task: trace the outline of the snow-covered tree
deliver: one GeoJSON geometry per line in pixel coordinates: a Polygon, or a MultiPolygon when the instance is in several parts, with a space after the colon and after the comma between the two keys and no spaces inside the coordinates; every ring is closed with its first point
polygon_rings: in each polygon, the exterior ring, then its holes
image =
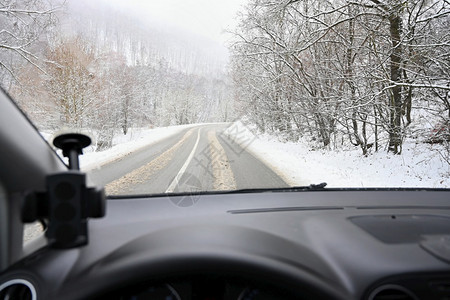
{"type": "Polygon", "coordinates": [[[43,50],[46,43],[46,35],[56,22],[56,12],[59,6],[53,6],[50,2],[42,0],[2,0],[0,3],[0,82],[4,88],[9,89],[18,78],[18,71],[25,63],[43,71],[43,50]]]}

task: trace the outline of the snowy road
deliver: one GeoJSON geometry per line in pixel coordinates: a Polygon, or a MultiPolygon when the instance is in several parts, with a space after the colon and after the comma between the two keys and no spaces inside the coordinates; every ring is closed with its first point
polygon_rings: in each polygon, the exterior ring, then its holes
{"type": "Polygon", "coordinates": [[[246,144],[241,141],[237,143],[235,138],[230,138],[230,124],[218,124],[216,125],[202,125],[185,129],[174,135],[132,153],[88,173],[89,181],[99,185],[105,185],[108,194],[149,194],[171,192],[230,190],[248,188],[260,188],[283,187],[289,186],[276,172],[244,149],[246,144]]]}

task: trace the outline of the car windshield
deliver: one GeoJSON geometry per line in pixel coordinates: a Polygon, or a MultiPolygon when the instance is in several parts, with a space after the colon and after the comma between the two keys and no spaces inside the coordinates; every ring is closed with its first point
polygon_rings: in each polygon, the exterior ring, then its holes
{"type": "MultiPolygon", "coordinates": [[[[325,186],[341,188],[394,187],[450,188],[450,3],[446,0],[166,0],[0,0],[0,84],[24,112],[51,146],[54,137],[63,132],[82,132],[93,139],[80,158],[81,171],[87,172],[89,183],[104,186],[108,195],[124,195],[209,192],[287,188],[303,186],[319,189],[325,186]]],[[[54,149],[67,162],[61,151],[54,149]]]]}

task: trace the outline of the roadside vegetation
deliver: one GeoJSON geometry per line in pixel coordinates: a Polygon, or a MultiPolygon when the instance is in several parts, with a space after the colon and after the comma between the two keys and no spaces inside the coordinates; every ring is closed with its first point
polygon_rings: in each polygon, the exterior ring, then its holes
{"type": "Polygon", "coordinates": [[[238,25],[231,32],[229,61],[204,39],[172,29],[148,26],[109,5],[99,10],[89,1],[2,0],[0,4],[0,83],[40,129],[49,132],[63,128],[87,129],[95,134],[97,151],[111,147],[114,136],[127,134],[131,128],[146,128],[206,122],[229,122],[240,118],[255,124],[259,132],[277,136],[280,140],[306,144],[311,148],[329,151],[356,148],[366,157],[381,150],[400,155],[406,144],[429,143],[431,151],[438,151],[444,162],[450,163],[450,3],[446,0],[248,0],[238,16],[238,25]]]}
{"type": "Polygon", "coordinates": [[[239,100],[241,109],[246,113],[262,132],[268,132],[294,142],[305,137],[326,149],[337,149],[353,145],[360,148],[364,155],[379,151],[387,151],[401,155],[404,141],[409,138],[419,142],[448,144],[450,137],[450,3],[445,0],[366,0],[362,1],[342,0],[250,0],[240,18],[240,24],[234,33],[235,41],[232,45],[233,60],[232,65],[236,96],[239,100]]]}

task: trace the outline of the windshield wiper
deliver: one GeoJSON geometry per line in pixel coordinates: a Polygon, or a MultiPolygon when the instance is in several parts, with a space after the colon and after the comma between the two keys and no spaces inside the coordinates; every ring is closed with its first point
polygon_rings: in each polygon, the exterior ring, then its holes
{"type": "Polygon", "coordinates": [[[204,195],[227,194],[252,193],[267,193],[286,192],[309,191],[319,191],[321,190],[326,191],[325,186],[328,184],[324,182],[319,184],[311,184],[307,186],[282,187],[276,188],[251,188],[232,190],[220,190],[188,192],[179,192],[165,193],[138,195],[108,195],[108,199],[120,199],[125,197],[130,198],[152,197],[170,197],[175,196],[198,195],[204,195]]]}
{"type": "Polygon", "coordinates": [[[309,189],[315,190],[320,189],[324,189],[327,185],[327,183],[325,182],[321,182],[323,183],[315,184],[311,184],[309,185],[309,189]]]}
{"type": "Polygon", "coordinates": [[[323,183],[315,184],[311,184],[307,186],[282,187],[278,188],[254,188],[242,189],[226,191],[213,191],[213,193],[223,193],[227,194],[240,193],[252,193],[273,192],[287,192],[308,191],[325,190],[325,188],[327,184],[326,182],[321,182],[323,183]]]}

